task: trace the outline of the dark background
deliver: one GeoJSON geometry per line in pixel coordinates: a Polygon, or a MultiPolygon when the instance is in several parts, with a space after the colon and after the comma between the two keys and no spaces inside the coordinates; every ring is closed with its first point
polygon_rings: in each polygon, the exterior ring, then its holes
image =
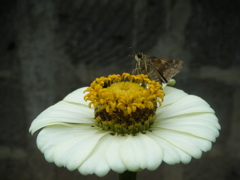
{"type": "MultiPolygon", "coordinates": [[[[53,164],[47,163],[36,146],[36,135],[31,136],[28,132],[31,121],[44,109],[60,100],[66,95],[79,87],[86,86],[97,77],[114,73],[131,72],[135,63],[132,56],[135,50],[149,55],[164,58],[182,59],[185,63],[184,68],[176,78],[177,82],[176,86],[191,94],[198,95],[207,101],[214,109],[222,127],[220,136],[210,152],[204,154],[200,160],[193,160],[187,165],[180,164],[171,166],[163,163],[155,172],[145,171],[138,173],[138,179],[185,180],[231,180],[240,179],[240,118],[240,5],[240,0],[234,0],[134,0],[50,0],[46,1],[28,0],[1,0],[0,5],[0,119],[0,178],[6,180],[61,180],[98,179],[95,175],[89,176],[82,176],[76,171],[70,172],[64,168],[58,168],[53,164]]],[[[102,179],[117,179],[116,173],[112,172],[102,179]]]]}

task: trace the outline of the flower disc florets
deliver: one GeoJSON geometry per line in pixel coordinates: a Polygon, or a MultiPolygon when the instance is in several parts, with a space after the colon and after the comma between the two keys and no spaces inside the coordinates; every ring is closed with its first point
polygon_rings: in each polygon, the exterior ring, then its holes
{"type": "Polygon", "coordinates": [[[148,79],[147,75],[139,74],[141,75],[131,75],[127,73],[123,73],[122,75],[112,75],[105,77],[98,78],[94,81],[92,83],[89,88],[87,88],[85,92],[90,92],[83,98],[87,101],[92,101],[89,103],[89,107],[94,106],[95,112],[95,119],[98,126],[104,130],[111,131],[118,134],[135,134],[139,132],[143,133],[150,128],[154,121],[155,114],[158,102],[161,105],[165,93],[162,90],[162,86],[158,82],[148,79]]]}

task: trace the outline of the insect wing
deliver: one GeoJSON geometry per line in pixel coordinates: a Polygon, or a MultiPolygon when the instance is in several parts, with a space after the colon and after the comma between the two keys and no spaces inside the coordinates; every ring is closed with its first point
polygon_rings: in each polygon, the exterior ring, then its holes
{"type": "Polygon", "coordinates": [[[151,66],[156,69],[160,76],[162,76],[161,80],[162,79],[164,83],[166,83],[174,76],[180,71],[183,65],[183,61],[175,60],[166,60],[158,58],[152,57],[150,58],[151,66]]]}

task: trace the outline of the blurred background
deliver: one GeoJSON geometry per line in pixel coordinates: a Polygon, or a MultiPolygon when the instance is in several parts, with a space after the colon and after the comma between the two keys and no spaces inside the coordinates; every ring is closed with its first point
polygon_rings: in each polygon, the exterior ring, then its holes
{"type": "MultiPolygon", "coordinates": [[[[138,179],[165,180],[235,180],[240,179],[240,85],[240,1],[236,0],[144,0],[50,0],[46,1],[28,0],[1,0],[0,5],[0,100],[0,177],[4,180],[64,180],[68,179],[75,180],[83,179],[90,180],[98,179],[96,175],[86,176],[80,175],[77,171],[71,172],[63,168],[59,168],[45,161],[44,157],[36,147],[36,135],[31,136],[28,131],[31,122],[37,115],[49,106],[59,101],[69,93],[79,87],[86,86],[97,77],[104,76],[114,73],[131,72],[136,65],[132,55],[136,52],[143,52],[147,55],[170,59],[180,59],[185,62],[183,70],[176,77],[177,83],[175,87],[179,88],[190,94],[198,95],[207,101],[214,109],[222,127],[219,137],[210,152],[204,153],[200,160],[193,159],[188,165],[179,164],[171,166],[163,163],[155,172],[145,171],[138,173],[138,179]]],[[[117,179],[118,175],[111,171],[103,180],[117,179]]]]}

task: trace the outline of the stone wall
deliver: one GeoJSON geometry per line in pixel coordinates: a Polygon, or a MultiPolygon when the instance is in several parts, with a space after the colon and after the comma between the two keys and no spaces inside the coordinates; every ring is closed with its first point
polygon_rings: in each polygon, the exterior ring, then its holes
{"type": "MultiPolygon", "coordinates": [[[[47,163],[35,144],[36,135],[32,136],[27,132],[31,122],[42,110],[60,100],[67,94],[77,88],[88,85],[94,78],[114,73],[131,72],[135,63],[131,55],[136,51],[140,51],[150,55],[165,58],[183,59],[185,63],[184,69],[176,78],[177,82],[176,86],[191,94],[198,95],[207,101],[214,109],[222,127],[220,136],[210,152],[204,154],[200,160],[192,160],[190,164],[186,165],[181,164],[173,166],[162,164],[158,170],[153,172],[145,171],[138,174],[138,179],[185,180],[210,180],[214,179],[223,180],[231,180],[240,179],[240,135],[239,131],[240,127],[240,32],[240,1],[236,0],[211,1],[193,0],[165,0],[161,1],[155,0],[128,1],[120,0],[71,0],[67,1],[61,0],[37,1],[29,0],[13,1],[1,0],[0,5],[0,32],[1,37],[0,46],[0,90],[1,96],[0,112],[1,116],[0,137],[0,179],[36,180],[99,179],[95,176],[81,176],[77,171],[71,172],[63,168],[58,168],[53,164],[47,163]]],[[[117,175],[112,172],[102,179],[116,179],[117,175]]]]}

